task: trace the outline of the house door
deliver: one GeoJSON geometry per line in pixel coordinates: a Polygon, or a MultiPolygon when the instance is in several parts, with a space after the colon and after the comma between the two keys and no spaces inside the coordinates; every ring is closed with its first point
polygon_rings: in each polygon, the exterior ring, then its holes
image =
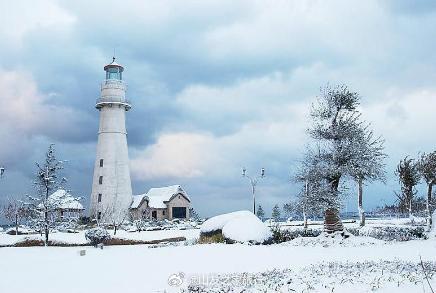
{"type": "Polygon", "coordinates": [[[186,218],[186,207],[172,207],[172,217],[175,218],[183,219],[186,218]]]}
{"type": "Polygon", "coordinates": [[[157,219],[157,211],[152,211],[152,217],[153,219],[157,219]]]}

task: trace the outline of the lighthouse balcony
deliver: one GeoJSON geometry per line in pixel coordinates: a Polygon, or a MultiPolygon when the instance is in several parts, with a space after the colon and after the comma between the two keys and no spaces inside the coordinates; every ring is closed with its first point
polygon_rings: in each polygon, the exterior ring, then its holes
{"type": "Polygon", "coordinates": [[[127,112],[131,107],[131,105],[130,101],[123,97],[111,96],[104,96],[106,97],[101,97],[96,100],[96,108],[99,109],[103,107],[104,106],[114,107],[115,106],[124,106],[127,112]]]}

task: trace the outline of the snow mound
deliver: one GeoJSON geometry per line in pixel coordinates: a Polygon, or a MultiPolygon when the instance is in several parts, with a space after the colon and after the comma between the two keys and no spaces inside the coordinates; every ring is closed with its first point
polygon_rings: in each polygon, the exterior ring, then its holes
{"type": "Polygon", "coordinates": [[[231,213],[220,215],[212,218],[203,223],[201,230],[202,233],[209,233],[221,230],[225,239],[235,242],[241,242],[264,243],[272,237],[272,233],[268,227],[252,213],[248,211],[239,211],[231,213]]]}
{"type": "Polygon", "coordinates": [[[251,212],[247,211],[238,211],[230,213],[229,213],[216,216],[209,219],[204,222],[201,227],[201,233],[208,233],[220,230],[222,230],[227,223],[232,220],[237,218],[254,216],[251,212]]]}
{"type": "Polygon", "coordinates": [[[300,237],[285,243],[282,245],[299,246],[322,247],[354,247],[365,246],[386,244],[386,242],[381,240],[376,239],[371,237],[363,236],[355,236],[351,235],[347,238],[340,237],[332,237],[323,233],[316,237],[300,237]]]}

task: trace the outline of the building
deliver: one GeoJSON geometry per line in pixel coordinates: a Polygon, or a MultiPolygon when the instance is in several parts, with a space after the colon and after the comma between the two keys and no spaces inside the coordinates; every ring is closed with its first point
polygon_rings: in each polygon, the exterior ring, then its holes
{"type": "Polygon", "coordinates": [[[176,218],[181,219],[189,219],[189,210],[191,202],[187,194],[180,185],[174,185],[172,186],[157,188],[152,188],[145,194],[137,195],[133,197],[133,201],[130,208],[131,209],[131,213],[134,219],[150,219],[161,220],[165,219],[172,220],[176,218]]]}
{"type": "MultiPolygon", "coordinates": [[[[84,208],[77,198],[73,197],[70,193],[63,189],[59,189],[48,197],[47,203],[50,208],[51,212],[51,216],[57,219],[61,218],[66,220],[71,219],[76,219],[80,218],[83,214],[84,208]]],[[[43,211],[43,204],[41,203],[38,207],[43,211]]]]}
{"type": "Polygon", "coordinates": [[[125,123],[125,113],[131,108],[131,104],[126,98],[126,85],[122,79],[124,67],[115,62],[115,56],[112,62],[104,67],[107,76],[101,85],[101,95],[96,101],[96,107],[99,111],[99,126],[97,147],[90,204],[90,214],[91,218],[95,218],[105,221],[120,219],[124,218],[128,212],[132,199],[132,192],[129,165],[127,139],[127,135],[125,123]]]}

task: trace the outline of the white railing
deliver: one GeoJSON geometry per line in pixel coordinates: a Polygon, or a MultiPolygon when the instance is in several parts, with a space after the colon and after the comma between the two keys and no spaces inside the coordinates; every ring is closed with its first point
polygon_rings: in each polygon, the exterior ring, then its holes
{"type": "Polygon", "coordinates": [[[98,108],[106,104],[121,104],[129,108],[130,110],[131,106],[131,102],[128,100],[124,98],[109,96],[105,96],[107,97],[101,97],[96,99],[96,107],[98,108]]]}

